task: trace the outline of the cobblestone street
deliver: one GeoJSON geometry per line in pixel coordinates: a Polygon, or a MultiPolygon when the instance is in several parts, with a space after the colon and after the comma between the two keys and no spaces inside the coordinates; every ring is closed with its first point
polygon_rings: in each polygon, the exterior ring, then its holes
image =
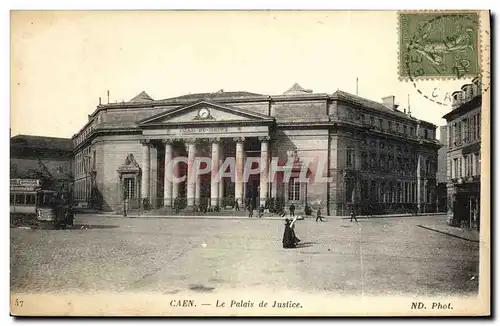
{"type": "Polygon", "coordinates": [[[283,249],[281,245],[284,221],[265,219],[214,219],[114,218],[88,215],[77,215],[75,228],[68,230],[49,230],[11,229],[11,292],[89,292],[102,291],[125,292],[152,292],[173,294],[185,291],[212,292],[228,289],[264,288],[268,290],[291,290],[309,292],[326,291],[338,294],[370,295],[403,294],[428,295],[461,294],[476,294],[478,283],[479,244],[422,228],[417,225],[445,223],[445,216],[428,216],[370,219],[354,223],[344,219],[329,219],[323,223],[316,223],[313,218],[297,222],[296,232],[302,243],[297,249],[283,249]]]}

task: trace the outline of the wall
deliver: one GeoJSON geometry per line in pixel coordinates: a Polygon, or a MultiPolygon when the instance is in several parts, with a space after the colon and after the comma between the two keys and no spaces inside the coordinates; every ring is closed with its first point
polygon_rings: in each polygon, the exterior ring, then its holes
{"type": "MultiPolygon", "coordinates": [[[[142,167],[143,158],[142,145],[139,138],[131,136],[108,136],[102,138],[99,143],[99,153],[103,153],[103,159],[98,161],[96,183],[99,191],[102,195],[102,210],[108,211],[120,209],[121,197],[121,193],[119,177],[117,170],[120,166],[124,164],[127,157],[131,152],[137,163],[142,167]]],[[[140,194],[140,180],[136,186],[136,194],[140,194]]]]}

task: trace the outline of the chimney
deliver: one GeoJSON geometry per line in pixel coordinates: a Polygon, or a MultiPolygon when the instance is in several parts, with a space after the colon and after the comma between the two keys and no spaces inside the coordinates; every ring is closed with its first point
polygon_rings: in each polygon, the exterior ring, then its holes
{"type": "Polygon", "coordinates": [[[382,104],[388,108],[392,110],[394,110],[397,106],[395,104],[395,96],[390,95],[392,96],[387,96],[382,98],[382,104]]]}

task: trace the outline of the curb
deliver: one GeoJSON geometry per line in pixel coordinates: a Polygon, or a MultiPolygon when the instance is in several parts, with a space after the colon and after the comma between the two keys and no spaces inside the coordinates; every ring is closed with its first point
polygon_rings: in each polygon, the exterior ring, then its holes
{"type": "Polygon", "coordinates": [[[471,242],[479,243],[481,241],[473,239],[465,237],[460,236],[452,233],[436,229],[422,225],[418,225],[418,227],[431,231],[439,233],[453,237],[471,242]]]}
{"type": "MultiPolygon", "coordinates": [[[[423,214],[416,215],[412,214],[406,214],[386,215],[378,215],[368,216],[364,215],[360,216],[356,216],[357,219],[368,219],[385,218],[389,218],[410,217],[417,217],[438,216],[445,216],[448,214],[444,213],[427,213],[423,214]]],[[[350,219],[350,216],[339,216],[338,217],[334,217],[332,218],[350,219]]]]}

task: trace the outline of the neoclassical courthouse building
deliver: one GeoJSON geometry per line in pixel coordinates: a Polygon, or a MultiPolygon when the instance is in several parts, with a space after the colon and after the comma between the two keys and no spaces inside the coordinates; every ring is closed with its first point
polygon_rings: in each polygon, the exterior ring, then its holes
{"type": "MultiPolygon", "coordinates": [[[[416,119],[410,112],[398,110],[394,96],[384,97],[380,103],[338,90],[332,94],[316,93],[295,84],[282,95],[264,95],[246,92],[223,92],[192,94],[156,101],[143,91],[128,102],[99,104],[83,128],[73,136],[75,161],[74,199],[84,205],[92,205],[102,210],[120,211],[125,198],[131,208],[141,206],[146,197],[155,208],[172,205],[175,198],[184,198],[189,206],[198,205],[204,201],[211,205],[224,206],[225,198],[234,198],[241,203],[253,201],[255,207],[263,204],[266,198],[280,199],[287,207],[293,202],[299,211],[308,204],[328,215],[344,215],[353,207],[360,213],[369,210],[373,213],[403,212],[418,207],[422,212],[436,211],[436,191],[437,150],[440,146],[436,138],[436,126],[428,122],[416,119]],[[197,157],[210,157],[213,166],[220,166],[227,157],[235,157],[237,179],[223,178],[219,181],[210,178],[210,173],[175,184],[165,173],[165,164],[179,156],[187,157],[190,163],[197,157]],[[261,174],[252,174],[247,181],[241,177],[248,157],[262,157],[261,174]],[[279,173],[270,181],[269,169],[271,158],[278,158],[279,165],[289,165],[291,179],[284,179],[279,173]],[[306,168],[309,181],[298,179],[302,162],[309,162],[306,168]],[[328,182],[317,182],[317,173],[329,178],[328,182]],[[325,162],[325,167],[319,168],[318,162],[325,162]]],[[[176,176],[184,176],[189,172],[186,163],[180,163],[175,170],[176,176]]]]}

